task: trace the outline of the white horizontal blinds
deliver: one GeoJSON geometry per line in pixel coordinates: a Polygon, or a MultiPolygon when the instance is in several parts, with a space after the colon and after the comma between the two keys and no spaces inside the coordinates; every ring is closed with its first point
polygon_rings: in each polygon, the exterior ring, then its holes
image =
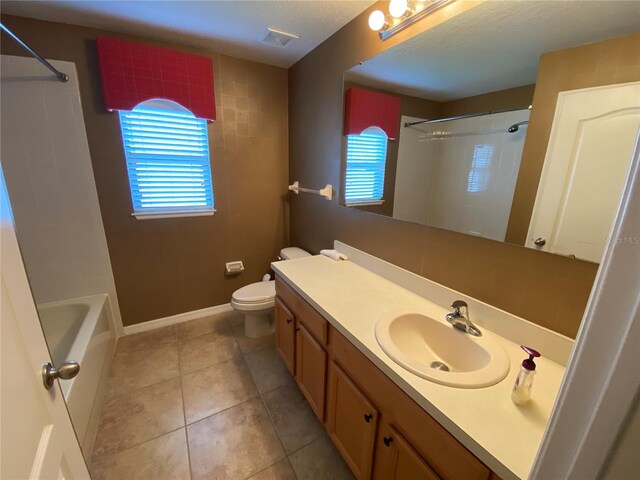
{"type": "Polygon", "coordinates": [[[120,119],[134,210],[136,214],[145,213],[188,212],[213,211],[214,206],[206,122],[185,110],[168,109],[140,105],[131,111],[120,111],[120,119]]]}
{"type": "Polygon", "coordinates": [[[475,145],[474,150],[473,157],[469,171],[468,178],[468,192],[473,193],[477,193],[486,190],[490,179],[491,165],[493,154],[493,145],[489,144],[483,145],[475,145]]]}
{"type": "Polygon", "coordinates": [[[387,149],[387,136],[383,133],[365,131],[358,135],[347,135],[347,160],[346,165],[345,204],[354,204],[381,201],[383,197],[386,155],[387,149]]]}

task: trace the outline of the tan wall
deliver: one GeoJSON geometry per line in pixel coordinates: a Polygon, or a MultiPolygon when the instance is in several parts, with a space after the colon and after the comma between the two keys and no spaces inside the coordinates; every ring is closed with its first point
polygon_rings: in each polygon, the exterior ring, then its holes
{"type": "Polygon", "coordinates": [[[562,91],[579,89],[626,82],[640,81],[640,33],[545,54],[541,56],[529,126],[523,150],[521,165],[514,195],[514,199],[505,241],[523,245],[527,234],[554,116],[558,93],[562,91]]]}
{"type": "Polygon", "coordinates": [[[535,84],[522,86],[460,99],[442,103],[441,112],[443,117],[448,117],[496,111],[525,108],[531,105],[535,88],[535,84]]]}
{"type": "MultiPolygon", "coordinates": [[[[281,68],[240,60],[210,52],[121,35],[113,35],[209,56],[213,61],[218,121],[209,125],[209,134],[216,213],[208,217],[138,220],[131,217],[132,208],[118,116],[104,109],[99,81],[94,37],[110,32],[3,15],[2,22],[46,58],[76,62],[82,103],[97,190],[124,324],[128,325],[229,302],[233,291],[243,285],[260,279],[282,246],[288,243],[287,175],[288,155],[287,71],[281,68]],[[228,278],[224,276],[224,262],[241,259],[245,262],[246,271],[238,277],[228,278]]],[[[26,55],[16,44],[3,36],[2,54],[26,55]]]]}
{"type": "MultiPolygon", "coordinates": [[[[402,267],[566,335],[575,337],[597,269],[596,264],[538,252],[521,247],[418,225],[339,206],[337,199],[329,202],[317,196],[299,195],[291,201],[291,243],[315,251],[329,247],[336,238],[402,267]]],[[[367,28],[367,18],[374,5],[335,34],[289,70],[290,158],[290,178],[304,185],[318,186],[330,183],[340,189],[343,94],[343,72],[354,65],[455,14],[474,6],[474,2],[455,2],[385,42],[379,40],[376,33],[367,28]]]]}

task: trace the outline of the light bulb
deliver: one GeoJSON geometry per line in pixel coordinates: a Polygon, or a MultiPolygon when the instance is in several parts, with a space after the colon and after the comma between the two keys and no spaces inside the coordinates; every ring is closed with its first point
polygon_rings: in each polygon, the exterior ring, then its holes
{"type": "Polygon", "coordinates": [[[392,17],[398,18],[404,15],[408,7],[408,3],[407,0],[391,0],[389,4],[389,12],[392,17]]]}
{"type": "Polygon", "coordinates": [[[373,31],[378,31],[384,27],[385,21],[385,17],[384,13],[380,10],[374,10],[370,15],[368,21],[369,26],[373,31]]]}

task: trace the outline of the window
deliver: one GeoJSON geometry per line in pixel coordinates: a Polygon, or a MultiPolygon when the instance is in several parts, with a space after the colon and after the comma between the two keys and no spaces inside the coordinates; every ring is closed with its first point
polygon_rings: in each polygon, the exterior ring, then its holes
{"type": "Polygon", "coordinates": [[[387,147],[387,136],[382,130],[376,127],[370,127],[358,135],[347,135],[347,149],[345,191],[345,205],[383,204],[385,168],[387,147]]]}
{"type": "Polygon", "coordinates": [[[468,192],[473,193],[478,193],[487,189],[490,177],[490,171],[493,154],[493,145],[486,144],[488,145],[475,145],[472,162],[468,176],[468,192]]]}
{"type": "Polygon", "coordinates": [[[140,104],[130,111],[119,112],[130,187],[134,210],[133,215],[138,218],[175,216],[189,214],[213,214],[214,204],[206,121],[195,117],[192,113],[176,103],[164,100],[150,100],[140,104]]]}

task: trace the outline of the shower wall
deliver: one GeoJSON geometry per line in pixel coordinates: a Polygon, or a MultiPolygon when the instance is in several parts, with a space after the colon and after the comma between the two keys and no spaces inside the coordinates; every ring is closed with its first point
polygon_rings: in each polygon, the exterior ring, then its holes
{"type": "Polygon", "coordinates": [[[52,61],[57,68],[69,75],[70,79],[67,83],[58,82],[36,59],[1,55],[1,90],[2,102],[1,157],[13,211],[17,235],[34,297],[37,304],[69,299],[104,293],[108,294],[117,326],[121,323],[112,271],[100,211],[87,140],[74,62],[52,61]]]}
{"type": "MultiPolygon", "coordinates": [[[[401,129],[395,189],[394,218],[420,223],[426,225],[497,240],[504,241],[527,128],[523,126],[515,133],[507,133],[508,126],[529,119],[529,109],[437,123],[418,125],[401,129]]],[[[402,124],[420,119],[402,117],[402,124]]]]}

